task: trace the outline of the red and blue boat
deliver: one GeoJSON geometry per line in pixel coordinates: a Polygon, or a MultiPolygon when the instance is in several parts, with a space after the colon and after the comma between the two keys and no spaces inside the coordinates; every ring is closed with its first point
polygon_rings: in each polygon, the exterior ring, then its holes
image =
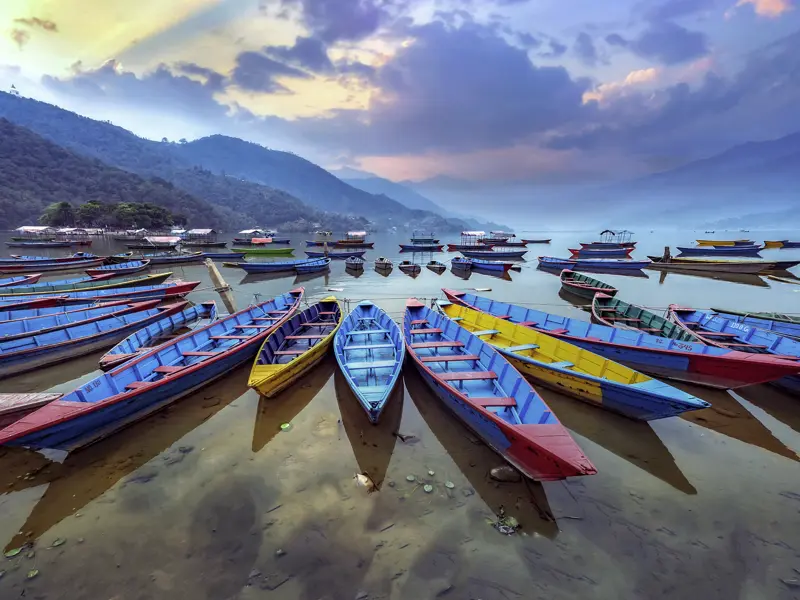
{"type": "Polygon", "coordinates": [[[721,389],[732,389],[760,383],[766,383],[798,374],[800,367],[796,361],[775,356],[755,354],[651,335],[644,332],[600,325],[502,302],[468,293],[444,289],[444,293],[450,301],[538,330],[615,361],[623,363],[637,370],[656,376],[721,389]]]}
{"type": "Polygon", "coordinates": [[[570,259],[541,256],[538,259],[539,267],[545,269],[552,269],[561,271],[565,269],[571,270],[624,271],[638,271],[650,265],[651,261],[641,261],[621,259],[613,259],[585,258],[570,259]]]}
{"type": "Polygon", "coordinates": [[[497,260],[506,259],[522,259],[527,252],[526,250],[510,250],[506,251],[500,250],[461,250],[461,254],[468,258],[477,259],[497,260]]]}
{"type": "Polygon", "coordinates": [[[346,250],[342,251],[321,252],[315,251],[304,251],[309,258],[320,258],[341,259],[343,260],[352,257],[356,257],[361,258],[366,254],[366,250],[346,250]]]}
{"type": "Polygon", "coordinates": [[[543,481],[561,480],[569,477],[596,474],[595,468],[540,396],[520,373],[493,347],[446,317],[425,307],[421,302],[412,299],[407,302],[404,323],[406,348],[426,383],[450,410],[492,448],[528,478],[543,481]]]}
{"type": "Polygon", "coordinates": [[[0,310],[9,311],[31,308],[37,308],[122,300],[145,300],[158,298],[165,300],[185,296],[199,285],[199,281],[190,282],[174,281],[174,282],[157,285],[107,289],[78,291],[66,293],[0,297],[0,310]]]}
{"type": "Polygon", "coordinates": [[[431,243],[419,242],[420,243],[404,244],[399,244],[401,252],[439,252],[443,251],[443,245],[431,243]]]}
{"type": "Polygon", "coordinates": [[[0,288],[7,287],[22,286],[37,283],[43,274],[38,273],[32,274],[0,279],[0,288]]]}
{"type": "Polygon", "coordinates": [[[86,270],[87,275],[94,276],[109,274],[116,276],[131,274],[145,270],[150,264],[150,260],[145,260],[139,261],[132,261],[121,263],[113,263],[92,269],[86,270]]]}
{"type": "Polygon", "coordinates": [[[77,252],[72,255],[64,257],[31,256],[23,255],[11,255],[11,257],[6,257],[0,258],[0,265],[40,264],[72,262],[76,261],[100,258],[96,254],[81,252],[77,252]]]}
{"type": "Polygon", "coordinates": [[[253,359],[265,338],[294,314],[304,296],[301,288],[268,301],[252,306],[156,347],[86,383],[72,392],[31,413],[0,431],[0,444],[71,451],[99,440],[169,405],[231,372],[234,368],[253,359]]]}
{"type": "Polygon", "coordinates": [[[681,255],[688,256],[751,256],[758,257],[760,252],[764,246],[751,245],[753,246],[736,245],[734,246],[712,246],[682,247],[676,247],[681,255]]]}
{"type": "Polygon", "coordinates": [[[591,248],[569,249],[573,257],[584,258],[628,258],[633,250],[632,246],[627,248],[591,248]]]}
{"type": "Polygon", "coordinates": [[[473,258],[469,259],[473,268],[504,273],[510,270],[516,263],[510,262],[496,261],[473,258]]]}

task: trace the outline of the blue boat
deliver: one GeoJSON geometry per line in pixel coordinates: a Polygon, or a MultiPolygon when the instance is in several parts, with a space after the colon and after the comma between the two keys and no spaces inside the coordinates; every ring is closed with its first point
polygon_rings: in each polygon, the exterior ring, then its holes
{"type": "Polygon", "coordinates": [[[135,332],[108,351],[99,361],[99,365],[102,370],[106,371],[128,361],[154,346],[166,338],[196,322],[202,320],[214,321],[217,317],[217,310],[215,302],[209,301],[188,308],[180,312],[172,314],[135,332]]]}
{"type": "MultiPolygon", "coordinates": [[[[122,315],[112,315],[83,324],[77,324],[38,335],[33,335],[8,341],[0,341],[0,378],[16,375],[68,360],[112,346],[135,331],[161,319],[171,311],[177,312],[185,308],[185,303],[179,303],[168,309],[155,308],[159,300],[142,303],[144,309],[122,315]]],[[[47,319],[53,317],[41,317],[47,319]]]]}
{"type": "Polygon", "coordinates": [[[322,259],[318,259],[303,261],[302,264],[297,265],[296,270],[298,274],[319,272],[328,270],[331,262],[331,258],[324,258],[322,259]]]}
{"type": "Polygon", "coordinates": [[[308,263],[320,263],[325,261],[318,259],[298,259],[296,260],[265,262],[247,262],[241,263],[240,267],[248,273],[271,273],[287,271],[296,271],[301,272],[300,267],[308,263]]]}
{"type": "Polygon", "coordinates": [[[29,279],[29,276],[20,276],[1,280],[0,283],[4,281],[16,280],[17,285],[4,285],[2,290],[0,288],[0,297],[7,291],[12,294],[17,292],[21,288],[32,288],[38,285],[41,285],[47,288],[85,283],[90,282],[96,279],[88,275],[86,276],[70,279],[51,281],[45,282],[41,284],[37,283],[32,283],[28,284],[25,280],[29,279]]]}
{"type": "Polygon", "coordinates": [[[217,253],[209,252],[203,252],[202,255],[203,260],[208,258],[213,260],[236,261],[242,261],[246,260],[246,255],[244,254],[229,252],[221,252],[217,253]]]}
{"type": "Polygon", "coordinates": [[[120,275],[136,273],[146,269],[150,265],[150,260],[144,260],[140,261],[133,261],[117,263],[114,263],[87,270],[87,274],[91,276],[96,276],[106,274],[112,274],[116,276],[120,275]]]}
{"type": "Polygon", "coordinates": [[[0,264],[9,265],[15,265],[29,263],[39,263],[43,264],[54,263],[68,262],[76,260],[82,260],[98,258],[95,254],[83,252],[77,252],[70,256],[64,257],[31,256],[19,255],[14,255],[7,257],[0,258],[0,264]]]}
{"type": "Polygon", "coordinates": [[[33,336],[38,336],[55,330],[87,324],[114,316],[118,316],[154,307],[161,301],[158,299],[141,302],[132,302],[120,301],[93,306],[86,308],[76,309],[32,317],[14,319],[0,322],[0,342],[5,342],[33,336]]]}
{"type": "Polygon", "coordinates": [[[779,318],[770,318],[758,314],[735,313],[717,309],[712,307],[712,311],[724,318],[733,320],[737,322],[781,335],[800,340],[800,321],[789,320],[788,316],[782,315],[783,319],[779,318]]]}
{"type": "Polygon", "coordinates": [[[461,250],[461,253],[466,257],[472,258],[493,260],[504,259],[522,259],[527,252],[527,250],[510,250],[506,251],[498,250],[486,250],[482,251],[468,250],[461,250]]]}
{"type": "Polygon", "coordinates": [[[349,385],[373,424],[377,423],[390,395],[398,380],[405,355],[405,347],[402,333],[398,324],[381,309],[369,301],[361,301],[346,318],[334,339],[334,352],[338,363],[349,385]]]}
{"type": "Polygon", "coordinates": [[[573,258],[628,258],[633,249],[634,248],[583,248],[577,249],[569,248],[573,258]]]}
{"type": "Polygon", "coordinates": [[[538,258],[539,267],[547,269],[556,269],[560,270],[567,269],[573,270],[580,269],[594,269],[602,271],[613,270],[640,270],[650,265],[651,261],[642,261],[619,259],[569,259],[543,256],[538,258]]]}
{"type": "Polygon", "coordinates": [[[459,257],[456,257],[451,260],[451,264],[453,268],[462,269],[471,269],[473,263],[472,259],[459,257]]]}
{"type": "Polygon", "coordinates": [[[495,271],[503,273],[509,271],[514,265],[514,263],[508,262],[484,260],[483,259],[471,258],[472,267],[491,271],[495,271]]]}
{"type": "Polygon", "coordinates": [[[298,289],[213,322],[145,352],[107,373],[102,374],[61,398],[31,413],[0,431],[0,445],[23,446],[34,448],[50,448],[70,451],[102,439],[224,376],[240,365],[252,360],[264,339],[296,311],[303,296],[303,289],[298,289]]]}
{"type": "Polygon", "coordinates": [[[29,307],[56,306],[128,299],[133,300],[141,300],[157,298],[166,299],[184,296],[199,285],[199,281],[193,282],[177,282],[148,286],[142,286],[96,290],[89,290],[56,294],[28,295],[24,296],[0,297],[0,310],[13,310],[24,309],[29,307]],[[51,303],[45,304],[41,301],[48,301],[51,303]]]}
{"type": "Polygon", "coordinates": [[[417,243],[413,244],[399,244],[401,252],[439,252],[443,251],[443,245],[436,244],[430,243],[417,243]]]}
{"type": "Polygon", "coordinates": [[[42,274],[28,274],[18,276],[0,279],[0,288],[10,288],[19,285],[24,285],[36,283],[40,278],[42,274]]]}
{"type": "Polygon", "coordinates": [[[718,247],[708,246],[686,247],[677,247],[677,249],[682,255],[689,256],[759,256],[763,246],[757,246],[730,246],[718,247]]]}
{"type": "Polygon", "coordinates": [[[797,374],[797,362],[766,355],[758,355],[696,343],[651,335],[644,332],[600,325],[494,300],[468,293],[444,289],[448,300],[545,333],[637,370],[657,377],[677,380],[720,389],[732,389],[767,382],[797,374]]]}
{"type": "Polygon", "coordinates": [[[279,238],[273,237],[271,243],[276,244],[289,244],[291,239],[287,238],[279,238]]]}
{"type": "Polygon", "coordinates": [[[181,264],[201,261],[204,260],[203,256],[204,252],[196,252],[184,254],[177,254],[166,252],[144,254],[142,258],[143,259],[149,260],[151,265],[164,265],[181,264]]]}
{"type": "Polygon", "coordinates": [[[34,306],[30,308],[14,310],[3,310],[0,306],[0,324],[9,321],[32,318],[63,313],[67,311],[80,310],[86,310],[97,306],[92,302],[81,304],[77,304],[66,306],[53,303],[47,306],[40,307],[34,306]]]}
{"type": "Polygon", "coordinates": [[[305,251],[306,255],[311,258],[320,258],[343,259],[351,257],[362,257],[366,254],[366,250],[355,250],[353,251],[334,251],[330,252],[312,251],[305,251]]]}
{"type": "MultiPolygon", "coordinates": [[[[682,329],[711,346],[759,354],[775,355],[784,358],[791,358],[800,361],[800,341],[741,323],[715,313],[670,305],[669,310],[669,318],[682,329]]],[[[793,393],[800,393],[800,362],[797,362],[797,375],[785,377],[772,383],[793,393]]]]}
{"type": "Polygon", "coordinates": [[[559,480],[574,476],[596,474],[596,470],[541,397],[512,365],[490,345],[446,317],[429,309],[417,300],[412,299],[407,302],[403,326],[408,354],[414,361],[424,380],[445,405],[487,444],[530,479],[545,481],[559,480]]]}

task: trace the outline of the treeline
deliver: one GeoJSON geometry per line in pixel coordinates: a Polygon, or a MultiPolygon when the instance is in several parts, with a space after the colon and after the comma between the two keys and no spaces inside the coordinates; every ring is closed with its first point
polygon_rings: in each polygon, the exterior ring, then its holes
{"type": "Polygon", "coordinates": [[[39,218],[39,224],[55,227],[66,227],[77,226],[98,228],[109,227],[130,229],[134,228],[159,229],[174,226],[186,226],[187,218],[182,215],[174,215],[169,211],[159,206],[148,203],[124,202],[113,204],[109,204],[93,201],[74,207],[71,203],[62,201],[50,204],[39,218]]]}

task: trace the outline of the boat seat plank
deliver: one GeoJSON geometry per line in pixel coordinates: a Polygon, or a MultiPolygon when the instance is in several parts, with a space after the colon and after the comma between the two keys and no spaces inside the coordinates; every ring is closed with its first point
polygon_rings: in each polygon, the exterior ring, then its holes
{"type": "Polygon", "coordinates": [[[716,332],[704,331],[703,330],[702,335],[706,336],[725,337],[737,337],[741,334],[730,333],[716,332]]]}
{"type": "Polygon", "coordinates": [[[457,341],[442,341],[440,342],[428,342],[412,343],[411,346],[412,349],[439,348],[447,348],[462,347],[464,346],[463,342],[457,341]]]}
{"type": "Polygon", "coordinates": [[[335,311],[321,311],[317,314],[322,315],[332,316],[337,314],[336,313],[335,311]]]}
{"type": "Polygon", "coordinates": [[[529,321],[526,321],[519,323],[519,325],[529,327],[533,327],[538,325],[538,322],[529,321]]]}
{"type": "Polygon", "coordinates": [[[491,329],[489,330],[485,330],[473,332],[473,336],[474,335],[478,337],[486,335],[490,335],[491,336],[496,335],[500,333],[499,330],[491,329]]]}
{"type": "Polygon", "coordinates": [[[412,320],[411,322],[411,325],[419,325],[428,324],[428,320],[424,319],[420,319],[416,320],[412,320]]]}
{"type": "Polygon", "coordinates": [[[279,318],[263,317],[257,317],[253,318],[253,321],[272,321],[272,322],[280,320],[279,318]]]}
{"type": "Polygon", "coordinates": [[[181,354],[186,357],[197,357],[210,356],[214,356],[220,353],[220,351],[213,352],[199,351],[185,351],[181,354]]]}
{"type": "Polygon", "coordinates": [[[210,336],[210,339],[215,340],[224,340],[233,339],[238,340],[247,339],[251,337],[247,335],[221,335],[217,336],[210,336]]]}
{"type": "Polygon", "coordinates": [[[343,350],[347,351],[348,350],[360,350],[375,349],[390,348],[394,348],[394,344],[385,343],[387,344],[371,344],[367,345],[345,346],[344,345],[343,350]]]}
{"type": "Polygon", "coordinates": [[[153,369],[153,372],[157,373],[168,374],[174,373],[183,370],[186,366],[158,366],[153,369]]]}
{"type": "Polygon", "coordinates": [[[349,363],[345,366],[351,371],[358,370],[366,370],[376,368],[391,368],[396,365],[396,361],[392,360],[387,360],[385,361],[375,361],[359,362],[349,363]]]}
{"type": "Polygon", "coordinates": [[[561,368],[570,368],[575,366],[573,362],[567,361],[561,361],[559,362],[555,362],[551,363],[550,362],[548,366],[552,367],[561,368]]]}
{"type": "Polygon", "coordinates": [[[470,397],[469,401],[477,405],[485,408],[496,407],[516,407],[517,405],[516,399],[509,397],[494,397],[480,398],[470,397]]]}
{"type": "Polygon", "coordinates": [[[569,333],[569,329],[559,328],[561,329],[557,329],[546,331],[546,333],[558,335],[562,334],[566,334],[569,333]]]}
{"type": "Polygon", "coordinates": [[[139,381],[133,381],[126,385],[125,389],[129,390],[133,390],[145,387],[151,384],[151,382],[139,381]]]}
{"type": "Polygon", "coordinates": [[[236,325],[232,328],[237,329],[269,329],[275,326],[273,325],[257,325],[251,324],[249,325],[236,325]]]}
{"type": "Polygon", "coordinates": [[[471,355],[464,354],[460,355],[452,355],[448,356],[440,355],[435,356],[421,357],[420,361],[424,363],[443,362],[449,362],[472,361],[480,359],[478,355],[471,355]]]}
{"type": "Polygon", "coordinates": [[[506,351],[512,352],[516,352],[530,350],[534,350],[539,349],[539,345],[535,344],[520,344],[522,345],[513,346],[505,348],[506,351]]]}
{"type": "Polygon", "coordinates": [[[408,332],[412,335],[417,335],[438,334],[443,333],[443,330],[440,328],[424,328],[422,329],[413,329],[408,332]]]}
{"type": "Polygon", "coordinates": [[[387,386],[358,386],[358,391],[363,394],[382,394],[386,392],[387,386]]]}
{"type": "Polygon", "coordinates": [[[289,335],[284,338],[290,340],[313,340],[322,339],[326,337],[326,335],[289,335]]]}
{"type": "Polygon", "coordinates": [[[495,317],[499,319],[507,320],[511,318],[511,315],[499,315],[495,317]]]}
{"type": "Polygon", "coordinates": [[[389,334],[389,331],[385,329],[373,329],[371,330],[356,330],[347,332],[345,336],[365,335],[389,334]]]}
{"type": "Polygon", "coordinates": [[[617,321],[634,322],[642,322],[642,320],[637,318],[618,316],[616,315],[612,315],[609,317],[617,321]]]}
{"type": "Polygon", "coordinates": [[[275,355],[282,356],[289,356],[293,355],[295,356],[303,354],[309,350],[309,348],[302,348],[304,349],[286,350],[279,350],[274,352],[275,355]]]}
{"type": "Polygon", "coordinates": [[[497,374],[491,371],[465,371],[463,372],[450,372],[437,374],[437,377],[443,381],[464,381],[487,380],[492,380],[498,378],[497,374]]]}

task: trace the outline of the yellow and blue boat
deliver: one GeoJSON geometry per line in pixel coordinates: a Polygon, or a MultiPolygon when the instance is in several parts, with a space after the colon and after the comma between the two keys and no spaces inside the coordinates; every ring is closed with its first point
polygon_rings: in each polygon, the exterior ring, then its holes
{"type": "Polygon", "coordinates": [[[325,355],[342,323],[343,317],[341,307],[335,297],[329,296],[293,317],[266,338],[257,355],[249,376],[248,385],[256,390],[264,397],[272,397],[289,386],[321,360],[325,355]]]}
{"type": "Polygon", "coordinates": [[[544,386],[599,407],[613,411],[636,420],[652,420],[679,415],[687,411],[708,408],[710,404],[687,393],[630,368],[561,340],[524,326],[513,323],[498,317],[449,302],[440,302],[439,306],[446,316],[498,350],[522,373],[544,386]]]}

